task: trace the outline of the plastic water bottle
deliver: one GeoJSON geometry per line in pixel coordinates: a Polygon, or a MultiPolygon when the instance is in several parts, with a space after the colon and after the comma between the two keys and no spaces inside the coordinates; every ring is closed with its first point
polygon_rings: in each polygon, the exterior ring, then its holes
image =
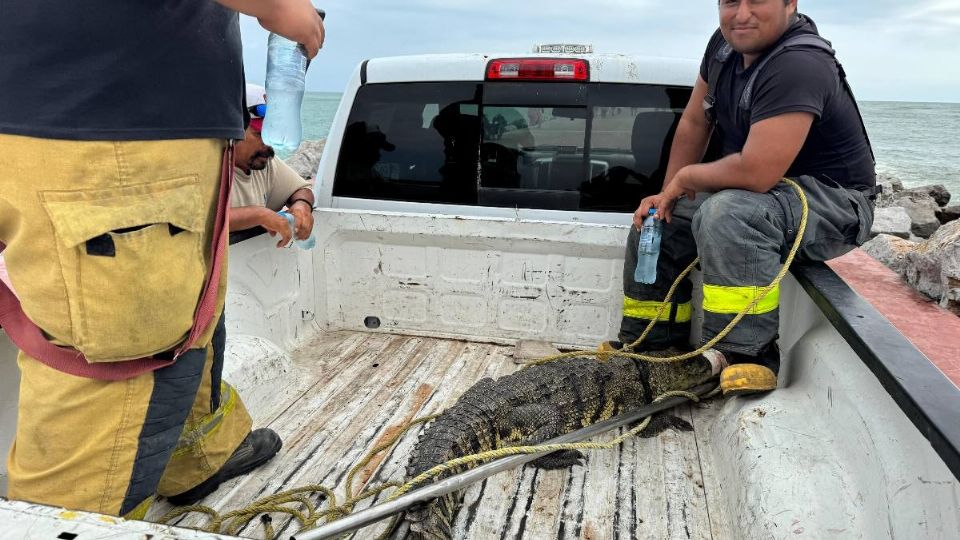
{"type": "Polygon", "coordinates": [[[286,219],[290,227],[293,244],[300,249],[305,250],[309,250],[314,248],[316,244],[316,239],[312,231],[307,239],[303,240],[296,239],[295,224],[295,217],[287,211],[279,211],[278,214],[286,219]]]}
{"type": "Polygon", "coordinates": [[[637,283],[648,284],[655,283],[657,276],[657,264],[660,251],[660,246],[662,234],[662,221],[655,218],[656,209],[651,208],[647,217],[643,223],[640,236],[637,257],[637,265],[635,270],[634,279],[637,283]]]}
{"type": "Polygon", "coordinates": [[[265,143],[283,152],[292,152],[298,149],[302,138],[301,109],[305,86],[305,74],[310,63],[302,47],[297,43],[279,35],[271,33],[268,40],[268,56],[266,82],[266,93],[268,104],[262,135],[265,143]]]}

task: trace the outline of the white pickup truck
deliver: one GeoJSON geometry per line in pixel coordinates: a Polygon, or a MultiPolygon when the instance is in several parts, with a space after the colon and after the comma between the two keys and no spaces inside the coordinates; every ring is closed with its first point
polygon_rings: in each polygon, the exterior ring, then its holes
{"type": "MultiPolygon", "coordinates": [[[[659,191],[672,134],[698,73],[696,62],[614,54],[466,54],[373,59],[359,66],[344,92],[317,174],[316,249],[277,249],[269,236],[237,238],[230,251],[227,370],[259,425],[273,427],[286,442],[280,456],[248,476],[226,484],[204,502],[224,512],[260,497],[304,484],[342,485],[347,470],[371,448],[408,420],[444,409],[479,378],[514,372],[513,346],[520,340],[546,341],[561,349],[589,348],[616,336],[621,314],[623,253],[632,211],[642,196],[659,191]]],[[[548,472],[525,468],[499,474],[469,488],[455,524],[456,538],[699,538],[960,538],[960,391],[880,315],[824,264],[795,268],[782,285],[780,335],[784,361],[779,391],[756,398],[717,399],[677,410],[696,428],[691,432],[667,431],[655,438],[627,440],[618,450],[590,453],[587,466],[548,472]]],[[[0,500],[0,538],[211,538],[215,535],[0,500]]],[[[0,446],[6,447],[14,430],[17,380],[13,347],[0,335],[0,446]]],[[[402,479],[416,429],[361,476],[366,485],[402,479]]],[[[275,514],[273,524],[281,538],[295,534],[299,526],[288,515],[275,514]]],[[[176,526],[201,527],[207,518],[196,514],[176,520],[176,526]]],[[[236,534],[260,538],[263,524],[256,520],[236,534]]],[[[356,538],[374,538],[383,524],[357,531],[356,538]]],[[[161,500],[148,517],[156,519],[170,507],[161,500]]],[[[361,503],[358,509],[382,502],[387,494],[361,503]]]]}

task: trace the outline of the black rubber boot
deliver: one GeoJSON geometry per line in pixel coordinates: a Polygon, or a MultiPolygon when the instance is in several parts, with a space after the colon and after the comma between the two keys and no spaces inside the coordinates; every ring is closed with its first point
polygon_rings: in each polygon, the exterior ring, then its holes
{"type": "Polygon", "coordinates": [[[272,429],[262,428],[251,432],[217,472],[211,477],[195,487],[185,492],[167,498],[171,503],[177,506],[185,506],[194,504],[215,491],[223,482],[248,473],[273,458],[283,446],[280,438],[272,429]]]}

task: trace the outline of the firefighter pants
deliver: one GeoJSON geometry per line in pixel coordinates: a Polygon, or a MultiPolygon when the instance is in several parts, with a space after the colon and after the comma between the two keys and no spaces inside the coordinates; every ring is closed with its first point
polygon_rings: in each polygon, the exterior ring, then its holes
{"type": "MultiPolygon", "coordinates": [[[[4,175],[0,175],[0,240],[7,245],[4,255],[8,273],[26,314],[53,342],[80,349],[90,361],[115,362],[167,351],[187,337],[212,254],[210,246],[220,181],[223,141],[210,139],[158,141],[67,141],[0,135],[6,158],[4,175]]],[[[21,352],[18,358],[21,376],[17,431],[7,462],[10,498],[135,518],[143,516],[155,493],[171,495],[188,490],[214,474],[250,432],[251,420],[235,391],[221,381],[223,320],[207,328],[194,347],[170,366],[120,381],[104,381],[73,376],[57,371],[21,352]]],[[[217,312],[221,314],[227,281],[221,278],[217,312]]]]}
{"type": "MultiPolygon", "coordinates": [[[[676,206],[671,223],[664,222],[655,284],[638,284],[634,279],[640,231],[631,226],[625,257],[623,316],[619,338],[623,343],[633,343],[656,316],[671,286],[681,272],[699,255],[703,278],[703,312],[702,340],[705,344],[723,330],[737,314],[753,302],[762,288],[770,284],[780,270],[795,240],[801,218],[802,204],[793,188],[782,181],[766,193],[729,189],[713,194],[698,194],[696,201],[681,199],[676,206]]],[[[867,240],[873,221],[873,206],[860,191],[843,187],[827,179],[802,176],[794,179],[803,189],[808,199],[809,211],[808,223],[796,261],[824,261],[844,254],[867,240]]],[[[721,351],[755,356],[778,337],[780,291],[777,287],[764,297],[717,347],[721,351]]],[[[687,279],[680,284],[670,305],[662,313],[641,349],[653,349],[688,345],[692,315],[692,283],[687,279]]]]}

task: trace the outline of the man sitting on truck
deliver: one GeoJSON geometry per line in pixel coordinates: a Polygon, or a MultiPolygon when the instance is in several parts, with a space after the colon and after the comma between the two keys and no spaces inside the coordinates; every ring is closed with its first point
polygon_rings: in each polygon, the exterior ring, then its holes
{"type": "Polygon", "coordinates": [[[263,142],[261,135],[266,108],[265,89],[260,85],[247,84],[246,92],[250,122],[245,132],[245,138],[234,146],[235,180],[231,196],[231,205],[229,226],[231,233],[259,226],[264,228],[273,236],[280,235],[277,247],[283,247],[290,243],[292,236],[288,220],[276,213],[285,207],[294,218],[295,235],[298,240],[305,240],[310,236],[313,226],[313,210],[314,198],[310,184],[275,155],[273,148],[263,142]]]}
{"type": "MultiPolygon", "coordinates": [[[[814,21],[796,11],[798,0],[719,0],[720,27],[709,42],[692,95],[678,125],[661,193],[642,199],[628,240],[624,276],[624,310],[619,338],[625,345],[634,342],[652,319],[658,321],[642,349],[688,344],[691,321],[692,284],[687,280],[680,285],[671,304],[658,316],[662,301],[676,278],[699,254],[703,278],[703,343],[712,339],[760,296],[760,291],[774,280],[795,240],[802,212],[800,197],[782,178],[788,177],[802,186],[809,203],[809,219],[797,260],[824,261],[841,255],[866,241],[871,228],[876,187],[873,154],[855,100],[831,46],[819,36],[814,21]],[[640,229],[651,208],[664,223],[655,284],[645,285],[634,281],[640,229]],[[713,132],[722,157],[716,161],[701,164],[713,132]]],[[[745,394],[776,389],[781,356],[777,345],[779,288],[772,289],[716,347],[730,365],[720,375],[724,395],[745,394]]],[[[623,346],[607,343],[602,348],[623,346]]]]}

